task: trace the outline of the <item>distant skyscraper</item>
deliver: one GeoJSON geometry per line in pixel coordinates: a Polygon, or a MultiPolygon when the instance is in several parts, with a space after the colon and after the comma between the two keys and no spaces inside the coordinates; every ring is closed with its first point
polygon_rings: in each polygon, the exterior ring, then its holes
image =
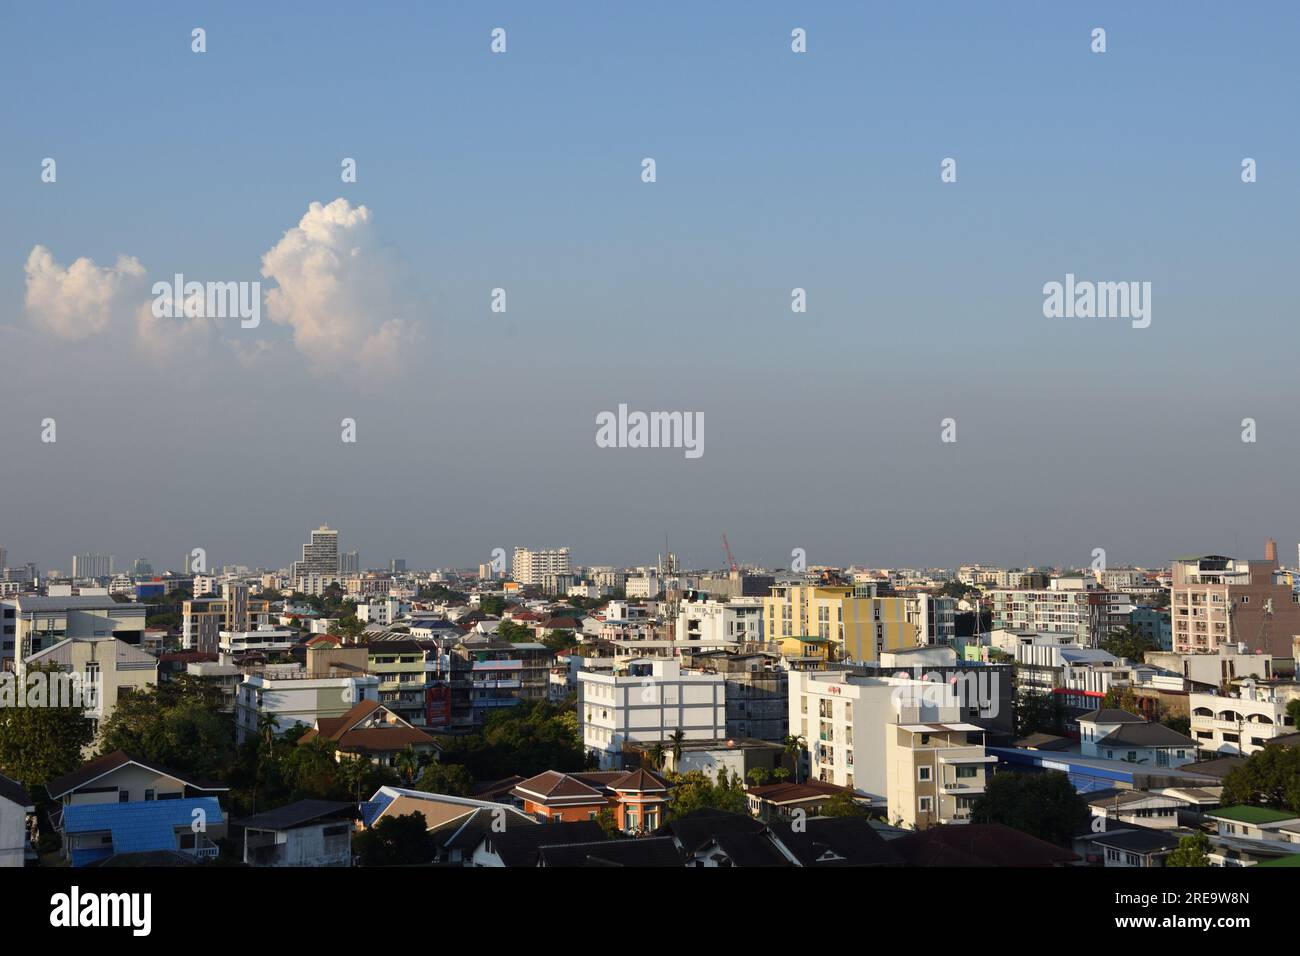
{"type": "Polygon", "coordinates": [[[138,558],[133,562],[132,569],[133,576],[152,576],[153,570],[150,562],[143,558],[138,558]]]}
{"type": "Polygon", "coordinates": [[[354,574],[358,573],[360,569],[359,552],[354,550],[340,554],[340,574],[354,574]]]}
{"type": "Polygon", "coordinates": [[[72,556],[72,578],[77,579],[111,577],[114,573],[114,555],[87,553],[72,556]]]}
{"type": "Polygon", "coordinates": [[[407,563],[405,559],[391,559],[390,564],[390,573],[405,573],[407,569],[407,563]]]}
{"type": "Polygon", "coordinates": [[[0,570],[7,568],[7,551],[4,547],[0,546],[0,570]]]}
{"type": "Polygon", "coordinates": [[[546,575],[566,575],[571,573],[570,562],[570,551],[568,547],[551,550],[534,550],[516,546],[513,553],[512,570],[513,579],[518,583],[527,586],[541,586],[546,575]]]}
{"type": "Polygon", "coordinates": [[[310,542],[302,546],[302,559],[298,562],[295,577],[316,574],[320,575],[337,576],[340,571],[340,557],[338,547],[338,532],[327,525],[323,525],[312,532],[310,542]]]}

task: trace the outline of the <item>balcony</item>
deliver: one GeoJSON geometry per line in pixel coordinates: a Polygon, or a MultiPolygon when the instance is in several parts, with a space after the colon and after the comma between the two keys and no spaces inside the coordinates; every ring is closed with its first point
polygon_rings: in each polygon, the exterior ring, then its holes
{"type": "Polygon", "coordinates": [[[981,776],[967,780],[954,780],[950,779],[942,781],[940,789],[945,795],[960,796],[975,796],[982,795],[985,791],[985,781],[981,776]]]}

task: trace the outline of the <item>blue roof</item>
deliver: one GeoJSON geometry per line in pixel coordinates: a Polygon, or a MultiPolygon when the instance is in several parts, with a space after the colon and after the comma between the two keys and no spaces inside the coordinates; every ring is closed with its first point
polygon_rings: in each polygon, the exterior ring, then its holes
{"type": "Polygon", "coordinates": [[[371,826],[380,815],[394,800],[396,796],[385,793],[381,790],[375,794],[374,799],[362,802],[360,806],[363,824],[367,827],[371,826]]]}
{"type": "Polygon", "coordinates": [[[176,828],[189,828],[195,818],[195,810],[202,810],[207,826],[222,824],[225,820],[216,797],[197,797],[193,798],[115,803],[72,805],[63,810],[63,827],[66,834],[90,833],[108,831],[112,834],[112,852],[117,854],[150,851],[176,848],[176,828]]]}

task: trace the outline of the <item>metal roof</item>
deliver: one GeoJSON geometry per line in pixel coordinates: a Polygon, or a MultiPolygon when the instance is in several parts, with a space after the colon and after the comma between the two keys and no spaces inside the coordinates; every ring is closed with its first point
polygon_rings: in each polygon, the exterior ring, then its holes
{"type": "Polygon", "coordinates": [[[214,796],[193,798],[115,803],[72,805],[63,810],[63,829],[69,834],[111,831],[114,854],[176,849],[176,828],[191,826],[196,819],[202,819],[206,826],[224,823],[224,819],[219,802],[214,796]]]}

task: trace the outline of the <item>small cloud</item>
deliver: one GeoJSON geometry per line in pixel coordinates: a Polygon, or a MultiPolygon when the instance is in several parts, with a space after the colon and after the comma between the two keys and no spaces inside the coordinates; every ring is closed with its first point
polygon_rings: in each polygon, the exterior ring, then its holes
{"type": "Polygon", "coordinates": [[[398,257],[378,240],[369,209],[340,198],[326,205],[313,201],[297,226],[291,229],[262,258],[262,275],[278,284],[266,294],[267,312],[273,322],[291,327],[294,345],[319,373],[353,372],[363,376],[393,376],[403,367],[406,347],[418,337],[418,326],[397,318],[394,292],[401,265],[398,257]]]}
{"type": "Polygon", "coordinates": [[[145,270],[135,257],[121,255],[112,267],[100,267],[91,259],[82,256],[66,268],[56,261],[48,248],[36,244],[25,265],[26,283],[25,308],[40,329],[61,339],[75,341],[99,334],[108,327],[116,310],[144,278],[145,270]]]}

